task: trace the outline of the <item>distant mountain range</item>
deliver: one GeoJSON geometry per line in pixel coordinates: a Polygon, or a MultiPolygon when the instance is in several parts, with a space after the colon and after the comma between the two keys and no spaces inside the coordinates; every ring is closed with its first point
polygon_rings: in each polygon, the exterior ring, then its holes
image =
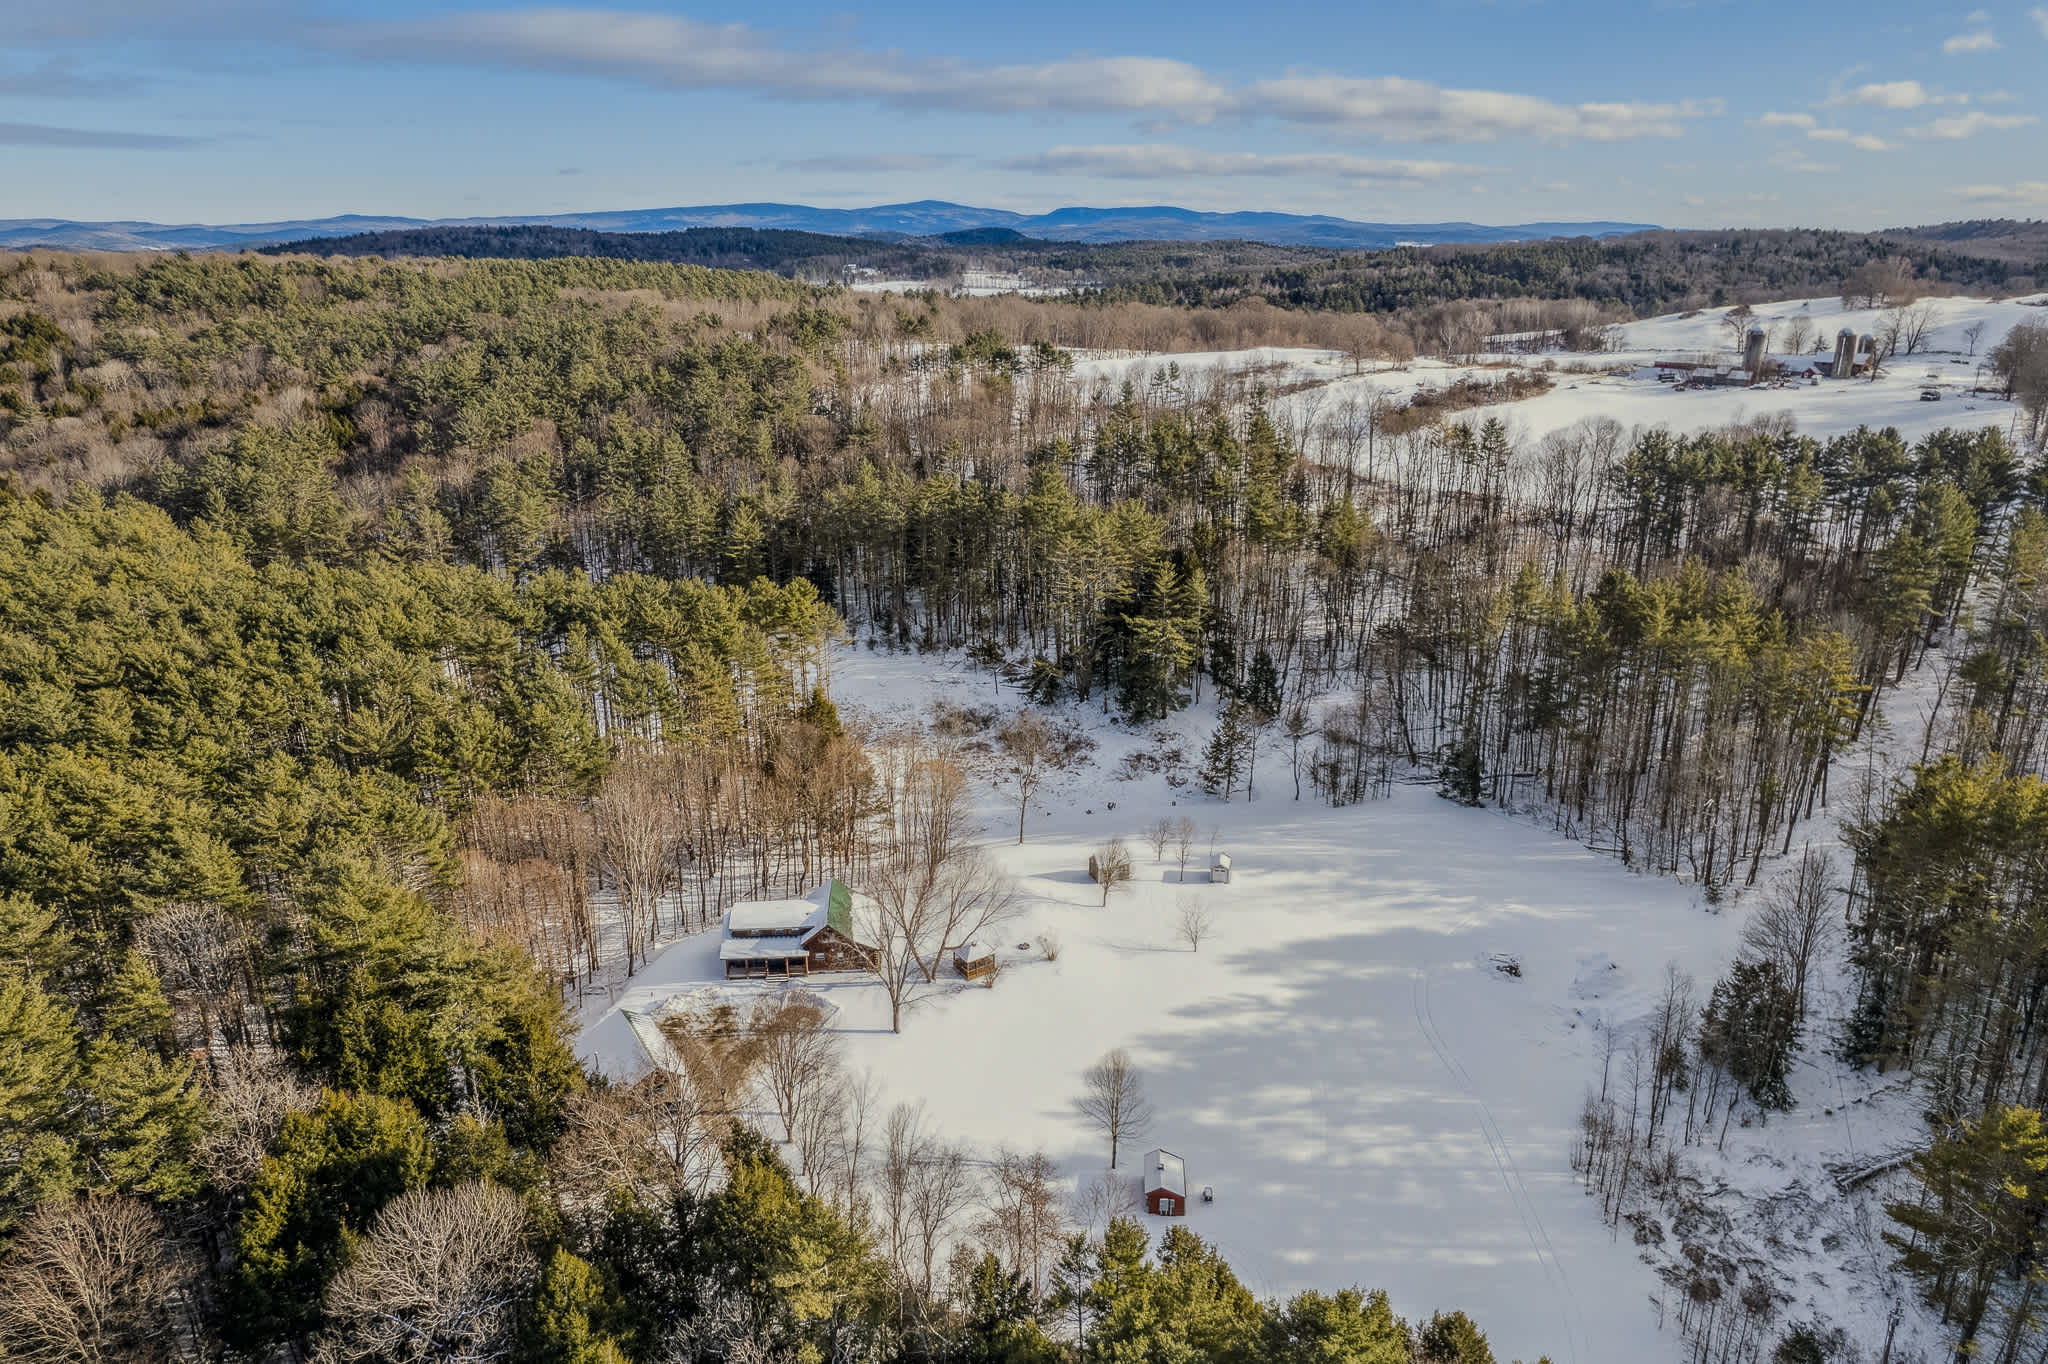
{"type": "Polygon", "coordinates": [[[1036,216],[930,200],[857,209],[831,209],[772,202],[565,214],[435,219],[350,214],[327,218],[226,225],[75,221],[58,219],[0,219],[0,249],[39,247],[78,250],[229,250],[328,237],[436,226],[541,225],[611,232],[661,232],[697,227],[771,228],[887,240],[969,233],[986,242],[1010,233],[1037,240],[1082,242],[1246,240],[1278,245],[1376,249],[1405,244],[1514,242],[1567,236],[1607,237],[1652,229],[1653,225],[1621,222],[1543,222],[1493,226],[1462,222],[1394,224],[1360,222],[1337,217],[1265,212],[1208,213],[1170,206],[1107,208],[1069,207],[1036,216]]]}

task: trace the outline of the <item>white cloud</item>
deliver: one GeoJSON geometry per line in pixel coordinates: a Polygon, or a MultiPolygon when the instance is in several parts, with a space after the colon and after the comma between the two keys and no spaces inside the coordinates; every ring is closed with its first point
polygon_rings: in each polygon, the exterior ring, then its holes
{"type": "Polygon", "coordinates": [[[904,153],[888,154],[832,156],[815,156],[778,162],[778,169],[816,173],[891,173],[935,170],[960,161],[961,157],[955,154],[935,154],[904,153]]]}
{"type": "Polygon", "coordinates": [[[1964,198],[1979,202],[2015,206],[2048,205],[2048,181],[2024,181],[2008,185],[1976,185],[1964,187],[1956,191],[1964,198]]]}
{"type": "Polygon", "coordinates": [[[76,128],[32,123],[0,122],[0,146],[85,149],[136,149],[147,150],[170,149],[194,145],[206,139],[150,133],[76,128]]]}
{"type": "Polygon", "coordinates": [[[1783,127],[1805,129],[1812,129],[1817,125],[1817,121],[1813,115],[1800,112],[1764,112],[1754,122],[1760,127],[1783,127]]]}
{"type": "Polygon", "coordinates": [[[1954,55],[1979,53],[1999,50],[2001,45],[1992,33],[1987,30],[1979,30],[1973,32],[1951,36],[1943,42],[1942,49],[1945,54],[1954,55]]]}
{"type": "Polygon", "coordinates": [[[1875,152],[1890,150],[1892,145],[1877,136],[1869,134],[1858,134],[1846,129],[1829,127],[1812,129],[1807,132],[1807,137],[1813,140],[1846,144],[1859,150],[1875,152]]]}
{"type": "Polygon", "coordinates": [[[1452,89],[1398,77],[1357,78],[1332,75],[1294,74],[1253,83],[1244,93],[1247,109],[1286,121],[1320,126],[1384,140],[1486,142],[1512,137],[1530,137],[1553,142],[1616,142],[1641,138],[1682,136],[1686,121],[1719,112],[1719,102],[1596,102],[1566,105],[1538,97],[1493,91],[1452,89]]]}
{"type": "Polygon", "coordinates": [[[1851,90],[1835,92],[1826,102],[1830,106],[1870,107],[1894,110],[1909,110],[1931,105],[1968,103],[1968,95],[1947,95],[1931,92],[1917,80],[1866,83],[1851,90]]]}
{"type": "Polygon", "coordinates": [[[1962,115],[1935,119],[1931,123],[1911,129],[1915,136],[1949,140],[1965,139],[1983,131],[2003,131],[2028,126],[2039,121],[2034,115],[1992,115],[1977,110],[1962,115]]]}
{"type": "Polygon", "coordinates": [[[330,44],[366,56],[485,66],[505,66],[630,79],[668,88],[752,90],[800,99],[868,99],[900,106],[998,112],[1066,111],[1167,113],[1204,122],[1229,107],[1233,98],[1219,81],[1189,64],[1169,59],[1140,57],[1080,58],[1036,64],[991,66],[848,47],[802,49],[742,24],[711,25],[667,15],[553,8],[517,11],[477,11],[418,21],[328,31],[330,44]]]}
{"type": "Polygon", "coordinates": [[[2029,11],[2030,16],[2034,21],[2044,37],[2048,37],[2048,7],[2035,7],[2029,11]]]}
{"type": "Polygon", "coordinates": [[[1071,174],[1114,179],[1161,179],[1195,177],[1280,177],[1303,176],[1382,184],[1430,184],[1491,173],[1487,168],[1438,161],[1378,159],[1339,153],[1270,154],[1218,152],[1167,144],[1057,146],[1043,153],[1006,159],[999,163],[1002,169],[1039,174],[1071,174]]]}
{"type": "Polygon", "coordinates": [[[1517,136],[1555,142],[1608,142],[1682,135],[1687,121],[1719,111],[1718,102],[1597,102],[1569,104],[1512,92],[1448,89],[1413,79],[1292,73],[1240,86],[1186,62],[1152,56],[1075,57],[1031,64],[993,65],[842,45],[805,48],[775,33],[741,24],[714,25],[662,14],[559,8],[459,12],[415,21],[328,28],[318,39],[327,46],[371,58],[550,71],[623,79],[673,89],[742,90],[793,99],[873,101],[900,107],[994,113],[1127,113],[1147,116],[1153,125],[1265,117],[1355,136],[1392,140],[1483,143],[1517,136]]]}
{"type": "Polygon", "coordinates": [[[1833,173],[1839,170],[1838,164],[1815,161],[1796,149],[1792,149],[1774,155],[1771,159],[1771,164],[1788,171],[1801,174],[1816,175],[1833,173]]]}

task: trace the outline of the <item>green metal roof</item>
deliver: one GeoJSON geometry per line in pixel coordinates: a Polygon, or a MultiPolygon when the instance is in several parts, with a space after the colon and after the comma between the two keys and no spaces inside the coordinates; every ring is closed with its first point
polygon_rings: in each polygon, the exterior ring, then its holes
{"type": "Polygon", "coordinates": [[[853,936],[851,921],[851,892],[844,882],[834,877],[829,883],[827,911],[827,926],[850,941],[853,936]]]}

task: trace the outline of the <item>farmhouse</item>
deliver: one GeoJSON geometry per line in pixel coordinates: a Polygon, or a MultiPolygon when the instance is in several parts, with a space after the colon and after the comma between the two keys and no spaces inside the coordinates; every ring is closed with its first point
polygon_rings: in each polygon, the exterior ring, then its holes
{"type": "Polygon", "coordinates": [[[844,883],[834,878],[800,898],[736,903],[727,911],[725,937],[719,952],[727,978],[755,976],[777,979],[823,971],[866,969],[873,952],[855,939],[852,927],[852,894],[844,883]]]}
{"type": "Polygon", "coordinates": [[[1184,1216],[1186,1209],[1186,1180],[1183,1159],[1176,1154],[1156,1148],[1145,1155],[1144,1195],[1147,1212],[1154,1215],[1169,1216],[1184,1216]]]}

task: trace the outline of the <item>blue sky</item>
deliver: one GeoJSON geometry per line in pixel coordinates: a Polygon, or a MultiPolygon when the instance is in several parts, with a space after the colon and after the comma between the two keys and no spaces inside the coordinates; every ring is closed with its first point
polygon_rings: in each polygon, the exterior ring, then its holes
{"type": "Polygon", "coordinates": [[[0,216],[233,222],[364,212],[423,216],[559,212],[772,199],[843,207],[931,197],[1035,212],[1066,204],[1176,203],[1206,209],[1260,208],[1392,221],[1625,219],[1688,226],[1766,224],[1870,227],[1984,216],[2048,216],[2048,3],[1989,8],[1897,3],[1565,3],[1561,0],[1456,0],[1442,4],[1117,4],[1051,0],[1027,6],[872,4],[518,6],[225,0],[0,0],[0,216]]]}

